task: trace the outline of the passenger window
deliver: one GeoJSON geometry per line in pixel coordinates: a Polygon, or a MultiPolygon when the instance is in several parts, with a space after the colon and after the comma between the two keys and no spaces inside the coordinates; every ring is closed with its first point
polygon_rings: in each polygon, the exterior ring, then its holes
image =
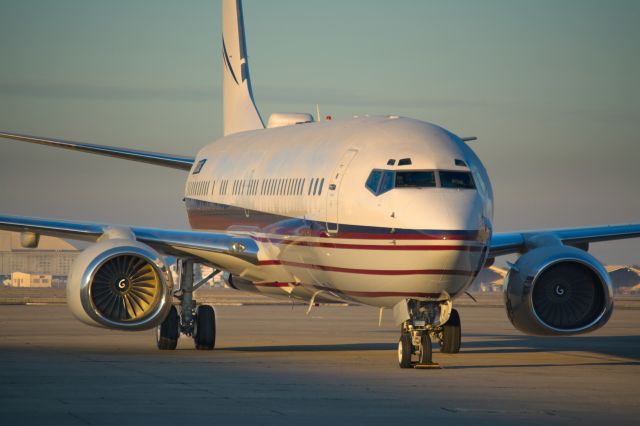
{"type": "Polygon", "coordinates": [[[308,195],[311,195],[311,191],[313,186],[314,181],[313,177],[310,181],[310,182],[308,190],[308,195]]]}
{"type": "Polygon", "coordinates": [[[432,187],[436,187],[435,173],[432,171],[400,171],[396,172],[395,187],[400,188],[406,188],[408,187],[413,188],[432,187]]]}
{"type": "Polygon", "coordinates": [[[318,195],[321,195],[323,187],[324,182],[324,178],[322,178],[320,182],[319,190],[318,191],[318,195]]]}
{"type": "Polygon", "coordinates": [[[318,183],[319,179],[315,179],[315,182],[313,191],[313,195],[315,196],[317,192],[318,183]]]}
{"type": "Polygon", "coordinates": [[[476,189],[471,173],[467,172],[449,171],[439,171],[441,186],[444,188],[467,189],[476,189]]]}

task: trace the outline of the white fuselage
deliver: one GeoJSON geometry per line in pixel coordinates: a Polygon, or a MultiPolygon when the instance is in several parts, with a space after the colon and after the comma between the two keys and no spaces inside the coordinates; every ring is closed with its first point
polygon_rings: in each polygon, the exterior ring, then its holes
{"type": "Polygon", "coordinates": [[[251,236],[260,244],[259,265],[244,267],[236,282],[243,283],[243,289],[258,290],[267,294],[308,299],[321,289],[324,296],[357,301],[368,305],[389,307],[406,298],[442,300],[461,294],[470,284],[484,263],[492,229],[493,197],[488,176],[480,160],[460,138],[437,126],[421,121],[395,117],[368,117],[349,120],[306,124],[232,134],[208,145],[199,152],[186,184],[185,197],[190,223],[193,229],[232,232],[251,236]],[[455,171],[471,173],[477,189],[458,189],[439,185],[432,187],[398,187],[376,195],[365,184],[373,171],[455,171]]]}

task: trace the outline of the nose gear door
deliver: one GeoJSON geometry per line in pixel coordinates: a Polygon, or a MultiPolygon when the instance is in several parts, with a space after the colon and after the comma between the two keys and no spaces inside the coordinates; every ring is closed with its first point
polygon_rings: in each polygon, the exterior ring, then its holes
{"type": "Polygon", "coordinates": [[[329,179],[326,195],[326,228],[328,233],[337,233],[339,228],[339,215],[338,206],[342,180],[345,172],[351,162],[359,150],[354,149],[350,149],[344,153],[329,179]]]}

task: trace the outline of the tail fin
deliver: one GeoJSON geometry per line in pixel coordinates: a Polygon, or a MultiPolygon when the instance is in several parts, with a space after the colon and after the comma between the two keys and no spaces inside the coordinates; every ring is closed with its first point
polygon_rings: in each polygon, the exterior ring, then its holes
{"type": "Polygon", "coordinates": [[[246,51],[244,26],[241,0],[222,0],[223,59],[224,75],[223,79],[224,135],[245,131],[265,128],[254,101],[249,74],[248,60],[246,51]]]}

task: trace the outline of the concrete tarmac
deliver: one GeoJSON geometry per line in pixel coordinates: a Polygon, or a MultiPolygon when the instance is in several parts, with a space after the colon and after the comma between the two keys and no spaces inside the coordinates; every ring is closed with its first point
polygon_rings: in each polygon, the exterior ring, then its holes
{"type": "Polygon", "coordinates": [[[395,349],[399,332],[388,311],[381,328],[377,327],[378,312],[373,308],[320,306],[306,317],[304,307],[270,306],[218,306],[218,348],[211,352],[195,351],[191,340],[183,336],[176,351],[157,351],[154,332],[123,333],[89,327],[73,319],[64,305],[26,306],[0,306],[0,425],[57,424],[74,425],[275,424],[425,424],[429,423],[486,425],[507,424],[638,424],[640,413],[640,310],[617,310],[606,327],[589,335],[566,338],[541,338],[522,335],[511,327],[502,308],[462,305],[463,349],[459,355],[444,355],[434,348],[434,359],[444,367],[439,370],[399,370],[395,349]]]}

